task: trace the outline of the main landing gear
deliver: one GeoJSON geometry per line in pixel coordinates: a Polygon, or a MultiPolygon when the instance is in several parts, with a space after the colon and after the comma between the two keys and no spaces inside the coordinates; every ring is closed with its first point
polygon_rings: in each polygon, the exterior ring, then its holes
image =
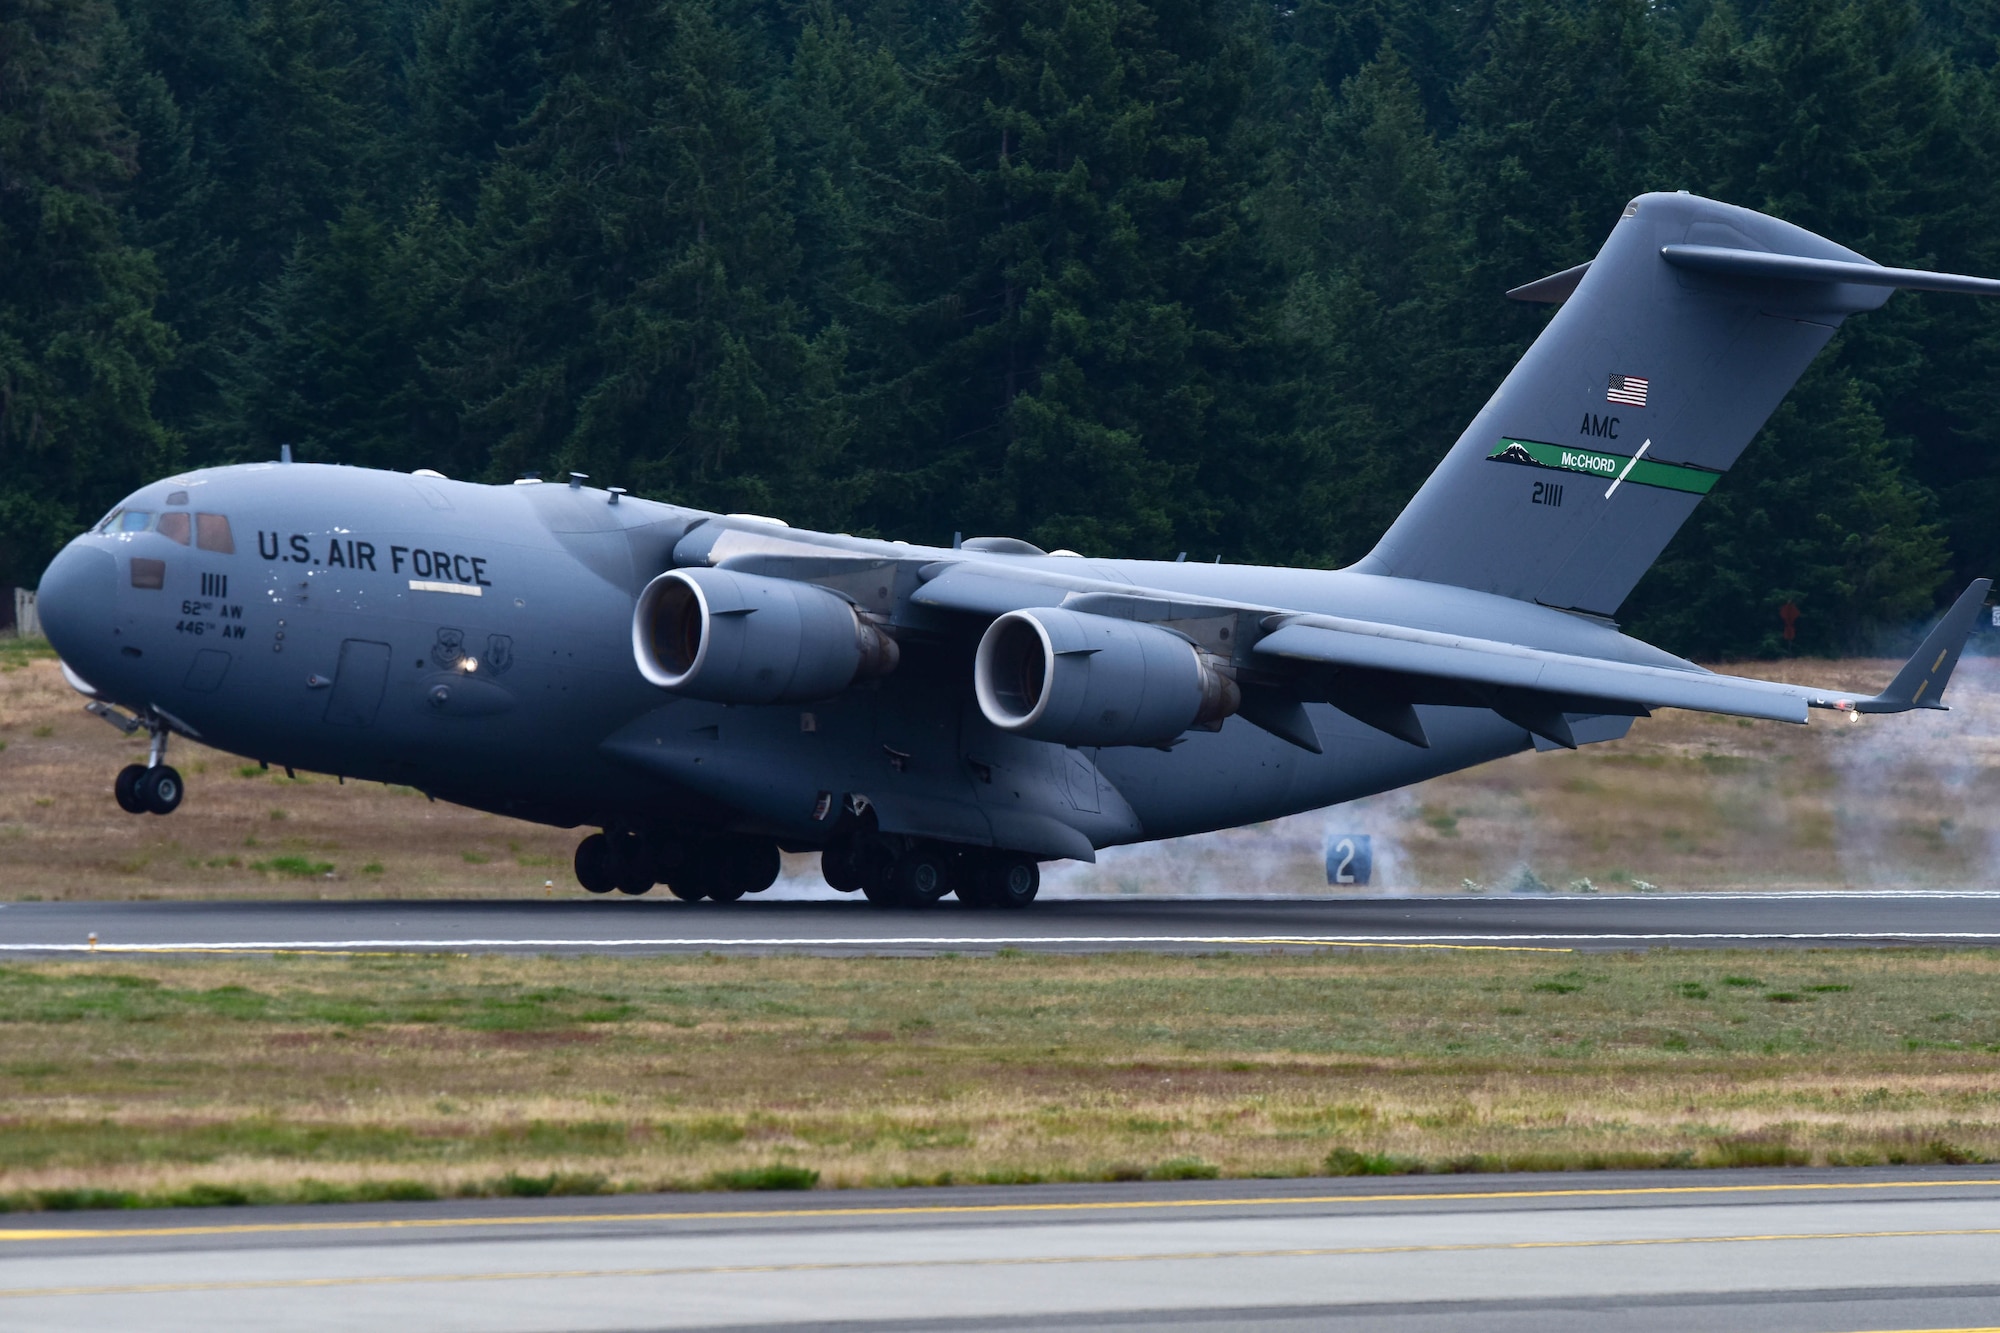
{"type": "Polygon", "coordinates": [[[178,771],[164,762],[169,734],[166,723],[155,715],[136,718],[94,701],[87,709],[128,734],[144,727],[150,731],[151,741],[147,763],[128,765],[119,772],[114,782],[114,796],[121,809],[132,814],[169,815],[178,808],[184,795],[184,782],[178,771]]]}
{"type": "Polygon", "coordinates": [[[689,901],[707,899],[724,903],[767,889],[778,877],[782,864],[778,847],[770,840],[744,836],[727,836],[671,842],[630,831],[611,830],[586,836],[577,847],[574,872],[583,889],[599,895],[616,891],[636,897],[663,883],[674,896],[689,901]]]}
{"type": "Polygon", "coordinates": [[[1020,854],[882,834],[864,828],[833,839],[822,852],[822,874],[829,886],[843,892],[860,891],[877,907],[927,907],[951,893],[969,907],[1024,908],[1037,896],[1040,870],[1034,858],[1020,854]]]}

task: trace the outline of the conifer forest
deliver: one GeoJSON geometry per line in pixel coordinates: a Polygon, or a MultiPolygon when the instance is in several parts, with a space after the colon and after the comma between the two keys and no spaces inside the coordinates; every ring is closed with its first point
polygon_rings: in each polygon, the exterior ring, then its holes
{"type": "MultiPolygon", "coordinates": [[[[1098,555],[1340,566],[1366,552],[1551,314],[1502,293],[1590,258],[1633,194],[1682,188],[1777,214],[1888,264],[2000,276],[2000,0],[1049,0],[0,0],[0,585],[33,585],[50,554],[132,487],[178,468],[277,456],[496,480],[574,470],[652,498],[918,542],[1000,533],[1098,555]]],[[[1865,650],[1925,619],[1971,575],[2000,573],[2000,302],[1905,294],[1846,326],[1621,611],[1630,630],[1696,657],[1865,650]],[[1800,608],[1796,644],[1780,640],[1785,602],[1800,608]]]]}

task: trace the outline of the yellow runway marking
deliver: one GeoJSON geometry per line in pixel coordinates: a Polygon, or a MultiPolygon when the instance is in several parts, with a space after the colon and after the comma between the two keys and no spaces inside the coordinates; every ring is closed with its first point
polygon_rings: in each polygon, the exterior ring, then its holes
{"type": "Polygon", "coordinates": [[[149,1294],[547,1280],[757,1275],[784,1273],[1002,1267],[1324,1257],[1363,1257],[1404,1254],[1441,1254],[1845,1240],[2000,1236],[2000,1228],[1817,1233],[1780,1233],[1715,1236],[1427,1244],[1310,1248],[1220,1250],[1056,1256],[888,1260],[665,1267],[505,1271],[485,1273],[449,1273],[194,1282],[116,1284],[0,1289],[0,1299],[149,1294]]]}
{"type": "Polygon", "coordinates": [[[911,1216],[957,1214],[1087,1213],[1399,1202],[1405,1203],[1543,1199],[1797,1193],[1975,1187],[2000,1188],[2000,1177],[1981,1179],[1617,1187],[1583,1187],[1562,1189],[1199,1199],[795,1208],[764,1210],[699,1210],[635,1213],[596,1213],[440,1218],[397,1218],[349,1221],[214,1224],[152,1227],[0,1230],[0,1243],[96,1239],[503,1227],[599,1225],[611,1223],[911,1216]]]}

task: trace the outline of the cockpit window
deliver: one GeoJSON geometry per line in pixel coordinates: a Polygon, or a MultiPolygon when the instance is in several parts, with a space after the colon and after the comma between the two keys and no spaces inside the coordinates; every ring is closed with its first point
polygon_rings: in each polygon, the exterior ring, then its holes
{"type": "Polygon", "coordinates": [[[93,531],[98,534],[108,533],[114,530],[123,513],[122,509],[114,507],[96,526],[93,531]]]}
{"type": "Polygon", "coordinates": [[[188,493],[184,491],[176,491],[170,493],[166,498],[165,503],[171,506],[187,505],[188,501],[188,493]]]}
{"type": "Polygon", "coordinates": [[[220,514],[198,513],[195,517],[196,543],[199,549],[232,555],[235,549],[228,519],[220,514]]]}
{"type": "Polygon", "coordinates": [[[168,512],[160,515],[155,528],[162,535],[184,546],[190,543],[191,522],[189,515],[184,512],[168,512]]]}
{"type": "Polygon", "coordinates": [[[121,513],[116,531],[127,533],[143,532],[149,529],[153,516],[149,511],[126,510],[121,513]]]}

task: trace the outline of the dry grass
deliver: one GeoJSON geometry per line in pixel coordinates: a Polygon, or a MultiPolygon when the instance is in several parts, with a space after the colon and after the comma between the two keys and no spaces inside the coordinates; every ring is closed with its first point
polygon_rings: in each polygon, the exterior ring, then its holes
{"type": "Polygon", "coordinates": [[[2000,954],[1916,952],[1614,955],[1372,952],[1254,957],[720,958],[288,958],[173,962],[123,958],[0,968],[0,1195],[17,1206],[689,1187],[778,1168],[831,1185],[1466,1169],[2000,1160],[2000,954]]]}
{"type": "MultiPolygon", "coordinates": [[[[1807,728],[1671,711],[1637,723],[1628,739],[1568,753],[1529,753],[1363,802],[1242,830],[1108,852],[1098,866],[1051,867],[1052,886],[1103,892],[1324,892],[1323,843],[1333,831],[1374,834],[1379,888],[1455,892],[1468,880],[1492,892],[1519,883],[1523,869],[1555,889],[1587,880],[1599,891],[1876,885],[1992,885],[2000,858],[2000,661],[1968,658],[1951,686],[1952,711],[1874,718],[1850,726],[1821,713],[1807,728]]],[[[111,778],[144,747],[85,714],[49,658],[0,639],[0,898],[487,896],[576,892],[568,866],[577,835],[432,803],[412,790],[305,775],[296,780],[188,742],[176,741],[173,758],[190,780],[186,805],[170,819],[125,816],[110,799],[111,778]]],[[[1898,665],[1884,660],[1739,665],[1735,671],[1873,691],[1898,665]]],[[[788,872],[815,886],[813,858],[789,858],[788,872]]]]}
{"type": "Polygon", "coordinates": [[[0,724],[0,897],[15,899],[286,897],[418,897],[541,894],[548,880],[564,893],[576,892],[569,864],[578,834],[430,802],[415,790],[300,773],[297,779],[189,741],[174,740],[169,758],[188,778],[188,799],[172,817],[128,816],[115,805],[110,784],[121,766],[144,759],[145,737],[127,737],[82,711],[80,698],[63,682],[54,660],[0,639],[0,724]]]}

